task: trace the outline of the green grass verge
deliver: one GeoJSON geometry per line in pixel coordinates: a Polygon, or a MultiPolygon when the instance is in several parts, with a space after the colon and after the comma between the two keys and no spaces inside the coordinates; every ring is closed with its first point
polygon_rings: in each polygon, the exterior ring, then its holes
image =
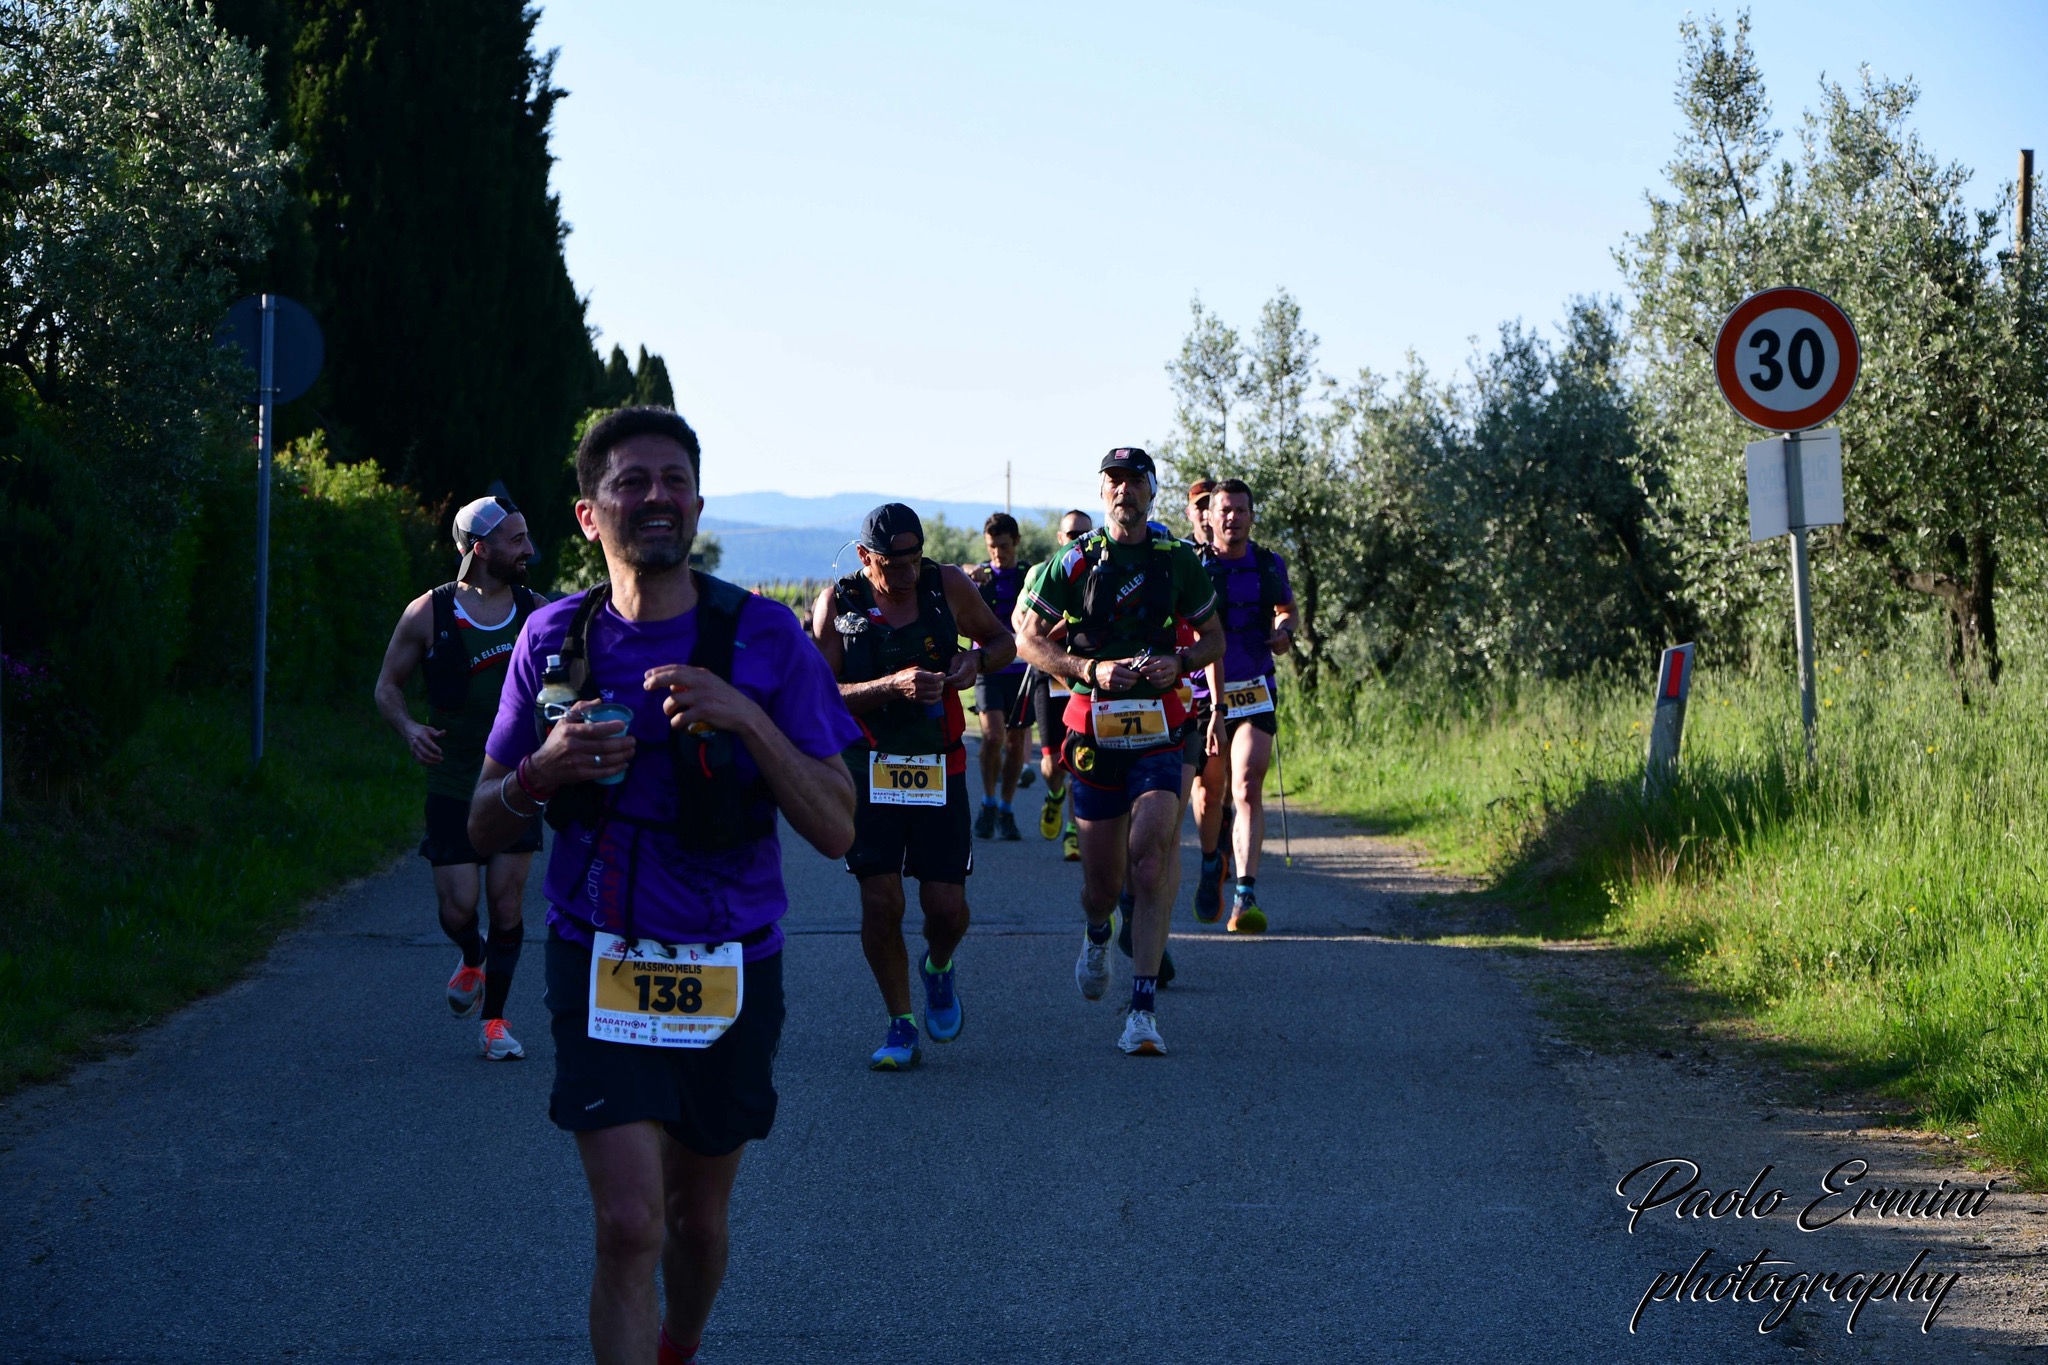
{"type": "Polygon", "coordinates": [[[1524,685],[1481,696],[1374,688],[1289,702],[1286,759],[1292,790],[1318,806],[1419,841],[1452,867],[1486,877],[1540,937],[1598,937],[1651,955],[1720,1008],[1751,1021],[1778,1053],[1909,1102],[1930,1126],[1979,1133],[1985,1147],[2037,1177],[2048,1175],[2048,765],[2048,678],[2021,667],[1964,706],[1946,676],[1849,651],[1821,660],[1819,764],[1806,768],[1790,680],[1696,677],[1679,777],[1657,800],[1640,788],[1648,689],[1595,684],[1524,685]]]}
{"type": "Polygon", "coordinates": [[[263,767],[250,770],[246,697],[202,696],[159,700],[137,733],[91,781],[55,800],[10,803],[0,868],[0,1000],[0,1095],[27,1081],[54,1079],[73,1061],[96,1054],[122,1033],[234,981],[316,895],[383,866],[418,834],[421,782],[402,749],[369,709],[272,704],[263,767]]]}

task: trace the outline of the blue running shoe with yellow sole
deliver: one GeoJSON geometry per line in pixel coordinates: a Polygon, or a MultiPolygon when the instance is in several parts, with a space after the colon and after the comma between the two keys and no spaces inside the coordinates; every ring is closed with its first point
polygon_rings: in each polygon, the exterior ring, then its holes
{"type": "Polygon", "coordinates": [[[871,1054],[870,1069],[878,1071],[897,1071],[906,1070],[916,1065],[920,1058],[917,1026],[909,1018],[892,1018],[885,1042],[871,1054]]]}
{"type": "Polygon", "coordinates": [[[931,970],[928,955],[919,964],[926,997],[925,1031],[934,1043],[945,1043],[955,1040],[960,1034],[964,1021],[964,1013],[955,989],[956,962],[942,971],[931,970]]]}

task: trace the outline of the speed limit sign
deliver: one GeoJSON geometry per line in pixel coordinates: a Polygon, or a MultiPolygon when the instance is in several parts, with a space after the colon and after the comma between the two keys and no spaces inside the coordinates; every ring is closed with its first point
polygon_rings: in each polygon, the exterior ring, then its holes
{"type": "Polygon", "coordinates": [[[1740,416],[1763,429],[1779,432],[1798,432],[1820,425],[1841,407],[1856,383],[1860,358],[1857,336],[1847,314],[1826,296],[1804,288],[1782,287],[1760,291],[1737,306],[1722,325],[1714,349],[1715,374],[1725,398],[1740,416]]]}

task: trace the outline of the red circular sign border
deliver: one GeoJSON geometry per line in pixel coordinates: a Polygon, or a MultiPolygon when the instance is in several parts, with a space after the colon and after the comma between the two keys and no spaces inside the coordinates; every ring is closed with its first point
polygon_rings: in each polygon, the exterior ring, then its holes
{"type": "Polygon", "coordinates": [[[1783,433],[1810,429],[1829,419],[1847,401],[1860,373],[1860,341],[1846,312],[1825,295],[1803,287],[1783,286],[1763,290],[1743,300],[1724,320],[1714,346],[1715,375],[1725,399],[1740,417],[1765,430],[1783,433]],[[1790,412],[1776,412],[1755,402],[1742,388],[1735,371],[1735,351],[1743,328],[1761,313],[1786,306],[1797,307],[1816,316],[1833,335],[1843,361],[1829,390],[1808,407],[1790,412]]]}

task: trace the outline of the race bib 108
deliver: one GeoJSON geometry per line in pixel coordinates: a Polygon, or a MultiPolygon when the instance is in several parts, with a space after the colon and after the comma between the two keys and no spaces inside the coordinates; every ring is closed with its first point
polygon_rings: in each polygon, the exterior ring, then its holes
{"type": "Polygon", "coordinates": [[[1225,683],[1225,702],[1228,715],[1233,719],[1274,712],[1275,704],[1267,679],[1262,676],[1246,681],[1234,681],[1225,683]]]}

